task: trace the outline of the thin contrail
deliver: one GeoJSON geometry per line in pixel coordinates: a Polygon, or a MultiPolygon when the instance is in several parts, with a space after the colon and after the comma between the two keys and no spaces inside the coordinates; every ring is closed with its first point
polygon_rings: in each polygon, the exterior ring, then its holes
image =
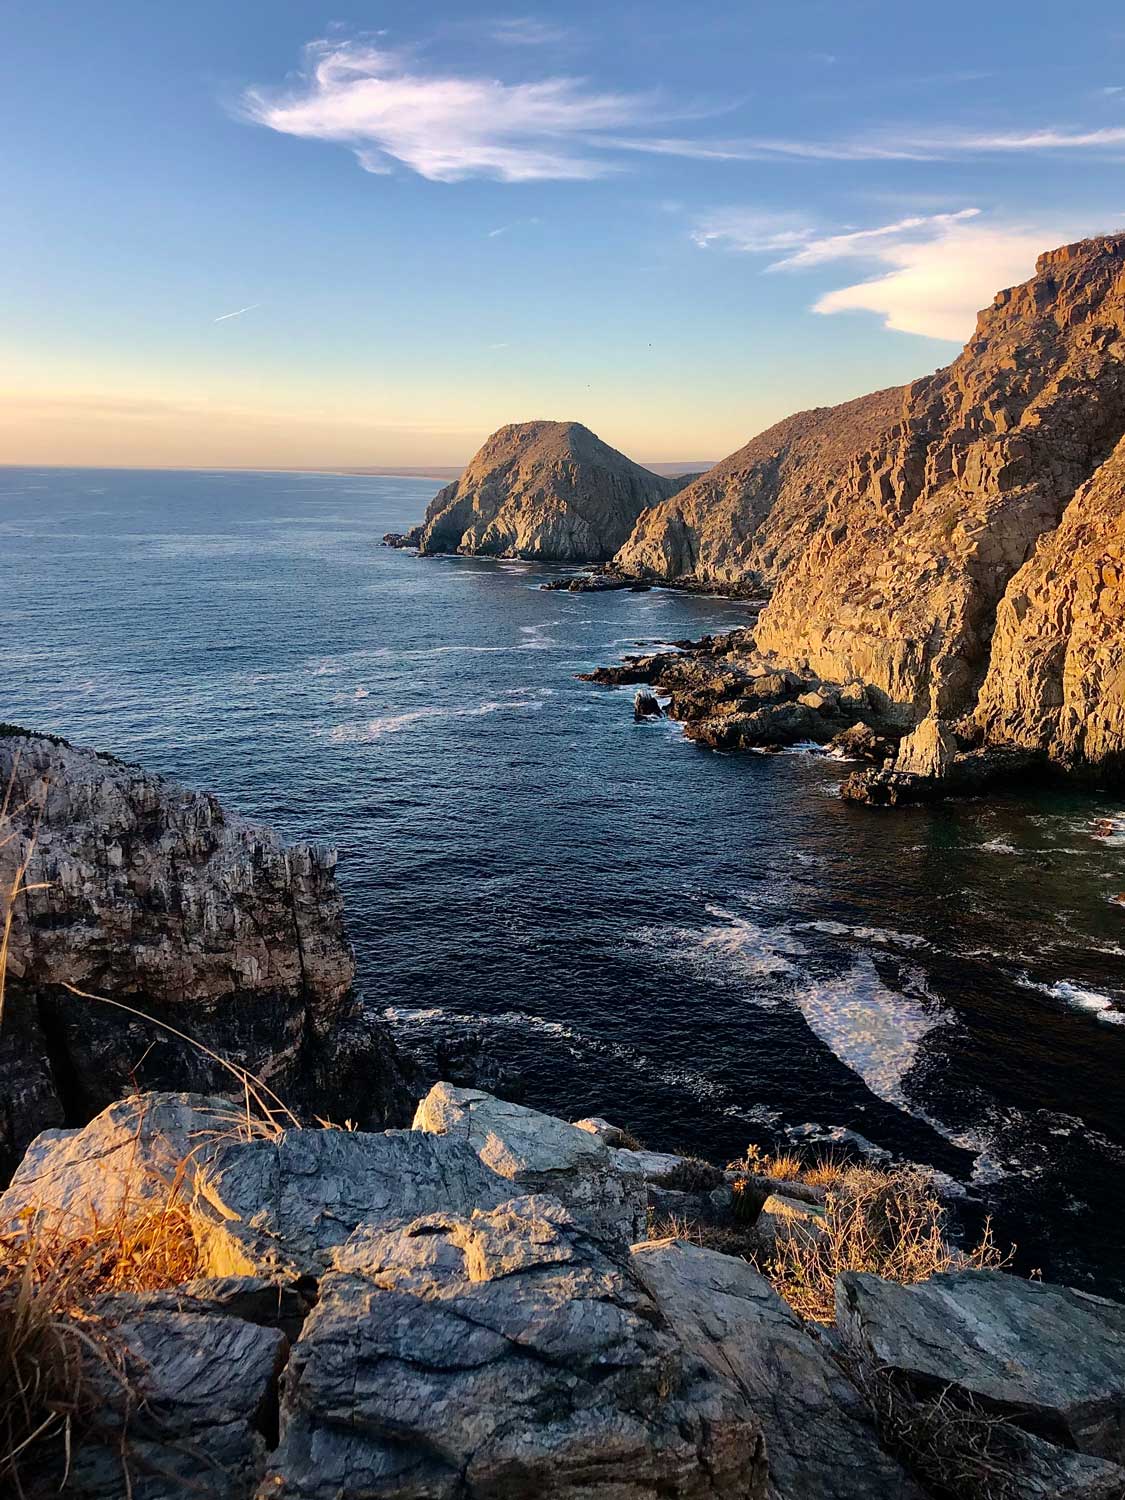
{"type": "Polygon", "coordinates": [[[252,304],[247,306],[223,315],[214,319],[212,323],[217,323],[240,316],[245,313],[260,307],[263,304],[252,304]]]}

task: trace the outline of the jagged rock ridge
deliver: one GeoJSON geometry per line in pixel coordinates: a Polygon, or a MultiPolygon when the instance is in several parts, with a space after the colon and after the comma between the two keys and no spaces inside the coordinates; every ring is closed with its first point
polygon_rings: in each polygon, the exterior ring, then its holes
{"type": "Polygon", "coordinates": [[[722,584],[750,577],[774,588],[755,633],[758,649],[781,665],[839,683],[858,680],[877,693],[884,713],[907,729],[930,716],[943,725],[977,714],[961,731],[1052,756],[1070,765],[1119,766],[1125,742],[1120,444],[1125,427],[1125,235],[1081,242],[1041,256],[1033,280],[999,295],[980,315],[974,335],[954,364],[908,386],[781,423],[641,520],[614,562],[624,572],[722,584]]]}
{"type": "Polygon", "coordinates": [[[626,458],[583,426],[574,422],[536,421],[505,426],[492,435],[474,457],[459,480],[441,490],[428,507],[422,526],[407,536],[424,553],[474,553],[566,562],[600,562],[612,558],[645,508],[674,493],[681,481],[657,475],[626,458]]]}
{"type": "Polygon", "coordinates": [[[404,1117],[410,1107],[393,1044],[379,1023],[363,1015],[353,990],[354,960],[344,932],[333,850],[285,844],[271,831],[225,810],[217,799],[52,738],[13,733],[0,736],[0,789],[8,790],[8,814],[0,842],[0,922],[4,920],[19,866],[26,860],[25,891],[12,903],[0,1060],[6,1084],[0,1118],[0,1176],[6,1177],[30,1138],[44,1126],[85,1121],[130,1086],[185,1086],[210,1091],[238,1088],[230,1075],[194,1048],[128,1013],[73,996],[65,985],[123,1002],[174,1026],[260,1077],[288,1100],[327,1113],[383,1125],[404,1117]]]}

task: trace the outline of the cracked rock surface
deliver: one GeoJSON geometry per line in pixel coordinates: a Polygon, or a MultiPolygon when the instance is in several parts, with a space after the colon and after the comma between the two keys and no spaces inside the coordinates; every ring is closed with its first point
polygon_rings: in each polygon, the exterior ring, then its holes
{"type": "Polygon", "coordinates": [[[341,1494],[467,1500],[471,1497],[600,1497],[627,1500],[655,1497],[762,1497],[765,1465],[759,1423],[744,1393],[679,1342],[640,1280],[553,1200],[535,1196],[469,1215],[433,1214],[395,1231],[360,1230],[338,1252],[284,1378],[281,1441],[261,1493],[289,1500],[328,1500],[341,1494]]]}

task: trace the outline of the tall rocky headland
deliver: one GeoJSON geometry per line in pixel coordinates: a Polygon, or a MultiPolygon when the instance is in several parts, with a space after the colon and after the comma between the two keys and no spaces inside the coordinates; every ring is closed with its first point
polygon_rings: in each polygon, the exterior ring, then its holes
{"type": "Polygon", "coordinates": [[[905,728],[931,721],[925,744],[913,744],[911,770],[935,772],[956,743],[1018,746],[1069,768],[1120,774],[1125,751],[1125,236],[1092,239],[1043,254],[1031,281],[996,295],[960,356],[950,366],[902,388],[799,414],[776,425],[670,499],[644,513],[613,563],[624,574],[680,582],[755,585],[769,598],[756,628],[756,648],[776,664],[838,683],[862,682],[890,720],[905,728]]]}
{"type": "Polygon", "coordinates": [[[422,553],[463,553],[521,557],[560,562],[604,562],[611,558],[628,536],[641,513],[674,493],[680,481],[659,476],[632,461],[575,422],[533,421],[505,426],[490,436],[458,480],[442,489],[430,504],[421,527],[409,535],[422,553]]]}
{"type": "Polygon", "coordinates": [[[392,1041],[377,1020],[364,1014],[353,988],[354,960],[345,936],[333,851],[284,843],[271,831],[225,810],[217,799],[53,738],[0,731],[0,801],[7,797],[0,825],[0,930],[9,916],[7,976],[0,1036],[0,1178],[6,1178],[31,1138],[46,1126],[82,1124],[130,1087],[237,1091],[238,1084],[216,1061],[131,1011],[154,1017],[258,1076],[289,1103],[311,1112],[381,1127],[405,1120],[411,1103],[392,1041]],[[68,986],[132,1008],[127,1010],[75,995],[68,986]]]}

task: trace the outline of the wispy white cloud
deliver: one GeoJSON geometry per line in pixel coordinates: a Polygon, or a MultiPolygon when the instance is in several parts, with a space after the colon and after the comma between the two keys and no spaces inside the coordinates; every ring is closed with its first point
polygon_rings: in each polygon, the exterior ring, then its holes
{"type": "Polygon", "coordinates": [[[512,17],[495,22],[490,34],[494,40],[504,45],[521,46],[540,46],[558,44],[568,39],[569,33],[565,28],[531,17],[512,17]]]}
{"type": "Polygon", "coordinates": [[[805,268],[837,260],[867,257],[883,258],[886,254],[897,250],[902,243],[909,243],[914,232],[920,232],[924,238],[945,237],[949,228],[979,216],[978,208],[967,208],[956,212],[910,216],[882,226],[825,235],[810,235],[800,249],[771,265],[770,270],[805,268]]]}
{"type": "Polygon", "coordinates": [[[1057,151],[1115,151],[1125,147],[1125,127],[1070,129],[1047,127],[1018,131],[977,132],[950,130],[914,135],[900,129],[848,139],[816,140],[765,137],[722,143],[698,143],[680,140],[634,141],[629,148],[673,155],[702,156],[719,159],[802,159],[810,161],[936,161],[968,156],[1057,151]]]}
{"type": "Polygon", "coordinates": [[[512,183],[542,179],[590,179],[613,170],[595,138],[598,133],[632,126],[652,112],[649,97],[596,91],[571,77],[510,84],[493,79],[419,73],[394,53],[365,44],[321,40],[306,48],[306,68],[297,87],[289,91],[250,90],[242,98],[247,117],[282,133],[344,144],[352,149],[365,170],[383,175],[398,161],[429,180],[451,182],[473,177],[489,177],[512,183]]]}
{"type": "Polygon", "coordinates": [[[824,315],[863,310],[880,316],[886,328],[961,343],[971,334],[978,309],[988,303],[999,288],[1015,284],[1032,275],[1037,255],[1046,248],[1090,232],[1092,227],[1066,223],[1026,225],[991,222],[975,207],[948,212],[904,217],[883,225],[827,231],[818,226],[777,215],[731,210],[713,215],[696,225],[691,236],[702,248],[716,246],[769,259],[763,270],[799,272],[852,261],[878,270],[880,274],[827,291],[813,303],[813,310],[824,315]]]}
{"type": "Polygon", "coordinates": [[[239,317],[248,312],[258,308],[263,304],[251,304],[215,318],[212,320],[215,324],[239,317]]]}
{"type": "Polygon", "coordinates": [[[532,216],[515,222],[498,226],[488,231],[487,238],[497,238],[505,235],[523,226],[537,226],[543,221],[537,216],[532,216]]]}
{"type": "Polygon", "coordinates": [[[963,215],[945,215],[928,235],[891,236],[880,242],[874,258],[887,268],[881,275],[824,293],[812,306],[821,315],[865,310],[881,317],[886,328],[961,343],[971,335],[978,310],[990,302],[997,290],[1020,283],[1033,274],[1037,256],[1046,249],[1076,236],[1074,226],[1032,227],[979,223],[963,215]]]}
{"type": "Polygon", "coordinates": [[[746,254],[771,254],[801,246],[810,240],[815,231],[797,215],[750,209],[725,209],[707,216],[699,221],[690,232],[693,240],[701,249],[716,245],[746,254]]]}

